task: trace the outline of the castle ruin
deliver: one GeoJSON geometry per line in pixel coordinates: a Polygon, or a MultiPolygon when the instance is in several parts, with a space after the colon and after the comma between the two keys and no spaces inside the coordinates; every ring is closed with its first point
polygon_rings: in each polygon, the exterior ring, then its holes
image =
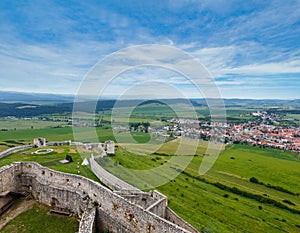
{"type": "MultiPolygon", "coordinates": [[[[116,178],[112,179],[113,175],[107,176],[108,180],[103,180],[107,184],[116,180],[116,183],[111,183],[112,190],[104,186],[99,183],[78,175],[69,174],[52,170],[34,162],[15,162],[9,165],[0,168],[0,199],[5,200],[5,198],[11,194],[16,194],[29,193],[34,199],[43,204],[50,206],[52,210],[64,213],[70,213],[81,218],[79,229],[79,233],[84,233],[103,232],[106,230],[110,232],[175,233],[198,233],[196,229],[182,219],[167,206],[167,197],[155,190],[147,193],[143,192],[116,178]],[[115,188],[121,186],[124,188],[118,189],[115,188]]],[[[95,162],[93,157],[90,161],[93,170],[95,162]]],[[[96,174],[99,177],[103,176],[103,171],[96,174]]],[[[11,153],[2,152],[5,156],[11,153]]]]}

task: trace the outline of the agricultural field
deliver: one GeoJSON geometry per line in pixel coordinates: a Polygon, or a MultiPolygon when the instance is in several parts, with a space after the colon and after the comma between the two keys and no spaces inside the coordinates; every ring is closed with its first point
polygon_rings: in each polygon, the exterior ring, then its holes
{"type": "Polygon", "coordinates": [[[37,129],[55,127],[62,127],[67,126],[67,123],[65,122],[45,121],[47,120],[32,119],[28,118],[29,119],[1,119],[0,122],[0,129],[4,130],[5,129],[10,130],[14,130],[33,129],[37,129]]]}
{"type": "Polygon", "coordinates": [[[3,228],[0,232],[3,233],[52,233],[54,232],[59,233],[73,233],[77,231],[79,226],[77,219],[74,217],[68,217],[59,215],[49,214],[50,207],[38,204],[35,204],[32,208],[22,213],[7,224],[3,228]]]}
{"type": "Polygon", "coordinates": [[[287,114],[287,118],[292,119],[293,119],[293,121],[296,125],[300,126],[300,114],[287,114]]]}
{"type": "MultiPolygon", "coordinates": [[[[169,206],[190,223],[200,230],[206,230],[210,232],[299,232],[300,226],[300,199],[299,195],[300,189],[300,159],[296,154],[272,149],[265,149],[244,145],[231,145],[224,150],[211,170],[203,176],[199,176],[198,171],[203,158],[200,154],[204,152],[205,146],[197,150],[198,156],[194,156],[187,168],[174,179],[156,189],[168,196],[169,206]],[[249,182],[254,177],[254,182],[249,182]]],[[[98,162],[110,171],[133,185],[137,179],[132,179],[132,175],[125,170],[149,170],[159,166],[168,165],[174,157],[167,154],[173,151],[175,146],[170,143],[153,155],[143,156],[124,151],[120,146],[115,156],[98,162]]],[[[157,174],[162,177],[165,174],[157,174]]],[[[146,185],[143,189],[148,190],[146,185]]]]}

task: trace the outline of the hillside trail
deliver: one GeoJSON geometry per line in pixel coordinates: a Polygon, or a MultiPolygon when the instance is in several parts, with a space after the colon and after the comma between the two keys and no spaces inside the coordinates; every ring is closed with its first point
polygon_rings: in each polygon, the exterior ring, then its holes
{"type": "Polygon", "coordinates": [[[1,216],[0,221],[0,230],[9,222],[25,211],[30,209],[35,205],[36,201],[34,200],[25,200],[25,199],[15,204],[5,213],[1,216]]]}

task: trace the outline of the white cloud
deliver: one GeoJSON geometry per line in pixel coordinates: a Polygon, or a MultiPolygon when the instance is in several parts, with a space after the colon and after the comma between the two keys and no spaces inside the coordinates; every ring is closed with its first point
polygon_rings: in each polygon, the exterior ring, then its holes
{"type": "Polygon", "coordinates": [[[256,75],[277,74],[281,74],[296,73],[300,73],[300,59],[296,59],[298,60],[294,60],[285,62],[276,62],[260,64],[251,64],[243,66],[233,68],[225,69],[222,71],[226,74],[227,73],[238,75],[256,75]]]}

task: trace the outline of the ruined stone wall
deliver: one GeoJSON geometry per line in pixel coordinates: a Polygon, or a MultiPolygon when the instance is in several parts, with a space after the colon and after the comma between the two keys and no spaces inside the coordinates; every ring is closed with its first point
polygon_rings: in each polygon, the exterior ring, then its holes
{"type": "Polygon", "coordinates": [[[153,197],[152,192],[133,191],[131,190],[123,190],[119,191],[115,191],[115,193],[116,193],[132,203],[136,204],[146,209],[151,206],[158,201],[158,200],[153,197]]]}
{"type": "Polygon", "coordinates": [[[93,156],[92,156],[90,160],[91,169],[93,172],[101,181],[102,182],[113,190],[121,190],[123,189],[128,190],[132,190],[139,191],[139,189],[127,183],[108,172],[98,164],[95,160],[93,156]]]}
{"type": "Polygon", "coordinates": [[[78,215],[82,214],[85,207],[82,201],[82,193],[76,190],[70,190],[72,189],[66,190],[65,188],[53,185],[48,182],[42,182],[38,179],[30,175],[23,175],[19,178],[20,180],[19,187],[19,191],[30,191],[35,200],[39,202],[47,205],[52,207],[52,208],[66,212],[74,213],[78,215]]]}
{"type": "Polygon", "coordinates": [[[96,212],[96,208],[92,207],[87,207],[84,212],[84,213],[80,222],[79,229],[78,233],[91,233],[96,232],[95,223],[96,212]]]}
{"type": "Polygon", "coordinates": [[[65,140],[67,141],[58,141],[48,142],[47,141],[46,146],[57,146],[70,145],[71,143],[71,141],[69,140],[65,140]]]}
{"type": "Polygon", "coordinates": [[[172,210],[168,207],[166,207],[166,219],[171,222],[184,228],[188,230],[192,233],[199,233],[199,231],[188,223],[181,218],[172,210]]]}
{"type": "MultiPolygon", "coordinates": [[[[84,206],[83,196],[87,194],[90,197],[91,203],[99,203],[98,210],[100,219],[97,219],[102,225],[113,232],[149,232],[153,233],[172,232],[184,233],[189,231],[179,227],[156,215],[146,210],[141,207],[130,202],[96,182],[80,176],[54,171],[32,162],[19,162],[12,164],[21,176],[18,179],[20,189],[26,188],[32,191],[35,197],[41,202],[50,206],[53,197],[57,200],[56,205],[63,208],[70,208],[79,215],[80,213],[80,206],[84,206]]],[[[0,177],[4,176],[1,172],[0,177]]]]}
{"type": "Polygon", "coordinates": [[[14,153],[24,150],[29,149],[34,147],[34,145],[30,144],[32,145],[27,145],[19,146],[7,149],[7,150],[0,152],[0,159],[13,153],[14,153]]]}
{"type": "Polygon", "coordinates": [[[19,174],[19,170],[13,165],[9,165],[1,167],[0,168],[0,193],[9,192],[7,191],[14,192],[17,190],[17,186],[16,175],[14,174],[19,174]]]}
{"type": "MultiPolygon", "coordinates": [[[[98,183],[80,176],[54,171],[33,162],[18,162],[0,168],[0,192],[15,192],[30,191],[35,199],[44,204],[64,210],[76,213],[79,217],[83,215],[86,204],[85,198],[88,195],[90,202],[98,203],[96,222],[97,229],[108,230],[111,232],[150,232],[154,233],[169,232],[177,232],[181,233],[190,232],[196,233],[198,231],[182,219],[167,207],[167,197],[156,191],[149,195],[126,183],[111,174],[104,169],[92,158],[91,163],[93,172],[106,184],[111,184],[114,189],[120,188],[133,193],[123,196],[111,191],[98,183]]],[[[23,145],[25,146],[14,147],[0,153],[0,158],[16,152],[34,147],[34,145],[23,145]]]]}
{"type": "Polygon", "coordinates": [[[160,200],[159,200],[152,205],[147,208],[146,210],[157,215],[158,216],[163,217],[161,218],[165,218],[166,212],[167,203],[167,199],[165,198],[160,200]]]}
{"type": "Polygon", "coordinates": [[[166,214],[166,208],[168,204],[168,201],[167,196],[164,195],[156,190],[155,189],[152,193],[153,198],[158,201],[156,201],[156,202],[147,208],[147,210],[161,217],[165,218],[166,214]]]}

